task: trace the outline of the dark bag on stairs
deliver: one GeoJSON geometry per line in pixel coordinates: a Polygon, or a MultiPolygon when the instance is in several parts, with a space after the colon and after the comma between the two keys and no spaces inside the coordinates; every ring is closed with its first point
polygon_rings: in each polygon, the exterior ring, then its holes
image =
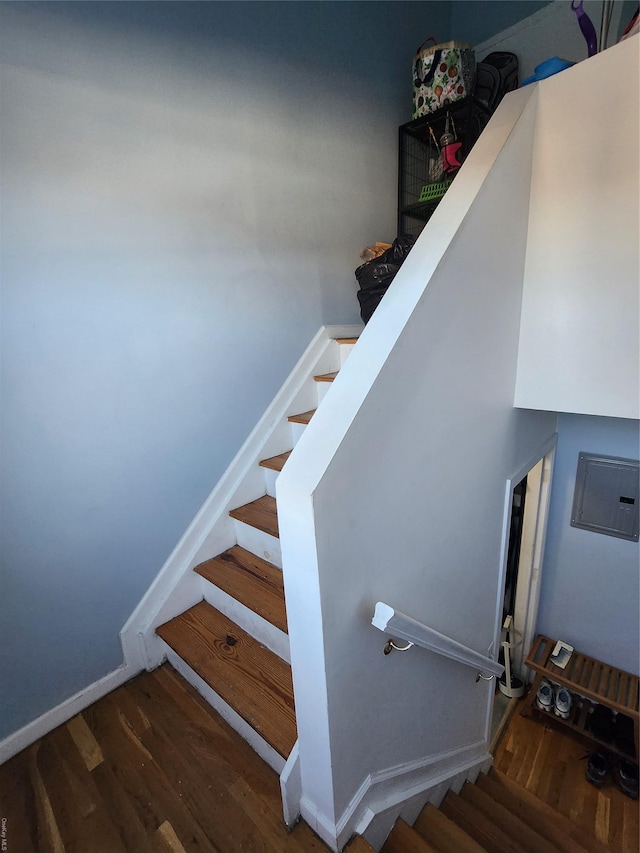
{"type": "Polygon", "coordinates": [[[518,88],[518,74],[519,68],[517,56],[509,52],[492,52],[483,60],[477,64],[474,94],[475,100],[487,108],[489,113],[493,113],[504,96],[508,92],[518,88]]]}
{"type": "Polygon", "coordinates": [[[354,272],[360,286],[357,295],[360,305],[361,318],[365,324],[368,322],[416,240],[414,236],[397,237],[389,249],[378,257],[359,266],[354,272]]]}

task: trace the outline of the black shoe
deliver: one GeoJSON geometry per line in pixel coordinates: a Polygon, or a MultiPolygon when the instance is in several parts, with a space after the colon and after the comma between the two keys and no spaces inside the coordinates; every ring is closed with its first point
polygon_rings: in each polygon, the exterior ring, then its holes
{"type": "Polygon", "coordinates": [[[631,758],[635,758],[634,729],[633,720],[629,717],[622,713],[618,713],[615,718],[614,729],[614,741],[617,748],[631,758]]]}
{"type": "Polygon", "coordinates": [[[612,773],[614,781],[626,795],[633,799],[638,799],[638,789],[639,785],[638,774],[638,766],[622,759],[614,768],[612,773]]]}
{"type": "Polygon", "coordinates": [[[586,779],[597,788],[601,788],[605,781],[606,775],[611,766],[611,754],[604,750],[601,750],[589,756],[586,773],[586,779]]]}
{"type": "Polygon", "coordinates": [[[590,728],[596,738],[606,743],[612,743],[614,736],[614,713],[603,705],[597,704],[588,719],[588,728],[590,728]]]}

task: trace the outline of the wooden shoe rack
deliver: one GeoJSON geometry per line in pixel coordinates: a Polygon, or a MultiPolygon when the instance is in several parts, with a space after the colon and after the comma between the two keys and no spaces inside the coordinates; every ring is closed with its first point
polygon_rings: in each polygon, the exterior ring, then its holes
{"type": "Polygon", "coordinates": [[[601,746],[637,762],[639,753],[640,693],[640,679],[636,676],[578,652],[574,650],[565,668],[557,667],[550,658],[557,641],[543,635],[538,635],[524,664],[536,673],[535,678],[524,707],[521,712],[524,717],[538,714],[562,724],[601,746]],[[594,707],[593,703],[599,704],[615,712],[621,713],[633,719],[635,750],[635,757],[621,750],[613,743],[602,741],[588,728],[588,718],[594,707]],[[563,685],[574,694],[574,701],[570,715],[566,720],[539,710],[536,705],[536,694],[543,678],[558,685],[563,685]]]}

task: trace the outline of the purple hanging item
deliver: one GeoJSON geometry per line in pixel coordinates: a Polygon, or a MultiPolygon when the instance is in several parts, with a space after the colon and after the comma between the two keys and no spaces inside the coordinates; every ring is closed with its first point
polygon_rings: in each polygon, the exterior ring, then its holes
{"type": "Polygon", "coordinates": [[[582,33],[587,44],[589,58],[597,53],[597,35],[593,23],[583,8],[583,0],[576,1],[572,0],[571,4],[571,8],[575,13],[582,33]]]}

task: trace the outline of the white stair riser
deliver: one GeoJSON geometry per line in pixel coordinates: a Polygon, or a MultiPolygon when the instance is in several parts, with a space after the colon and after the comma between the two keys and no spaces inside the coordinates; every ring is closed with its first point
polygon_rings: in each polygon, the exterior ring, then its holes
{"type": "Polygon", "coordinates": [[[307,424],[295,423],[290,423],[291,431],[292,446],[295,447],[295,446],[304,432],[306,428],[307,424]]]}
{"type": "Polygon", "coordinates": [[[356,344],[340,344],[339,346],[340,362],[340,366],[344,365],[347,358],[353,349],[356,344]]]}
{"type": "Polygon", "coordinates": [[[322,401],[332,386],[332,382],[326,382],[322,381],[316,383],[317,387],[317,393],[318,405],[322,404],[322,401]]]}
{"type": "Polygon", "coordinates": [[[291,449],[291,438],[290,423],[284,418],[263,446],[258,462],[264,459],[276,456],[291,449]]]}
{"type": "Polygon", "coordinates": [[[259,557],[266,560],[281,569],[282,567],[282,558],[280,540],[241,521],[235,520],[237,544],[259,557]]]}
{"type": "Polygon", "coordinates": [[[275,486],[276,482],[279,472],[268,468],[263,468],[265,481],[266,493],[268,495],[275,498],[276,494],[275,490],[275,486]]]}
{"type": "Polygon", "coordinates": [[[290,663],[289,638],[285,633],[259,615],[207,580],[203,578],[203,594],[206,601],[234,622],[255,639],[287,663],[290,663]]]}

